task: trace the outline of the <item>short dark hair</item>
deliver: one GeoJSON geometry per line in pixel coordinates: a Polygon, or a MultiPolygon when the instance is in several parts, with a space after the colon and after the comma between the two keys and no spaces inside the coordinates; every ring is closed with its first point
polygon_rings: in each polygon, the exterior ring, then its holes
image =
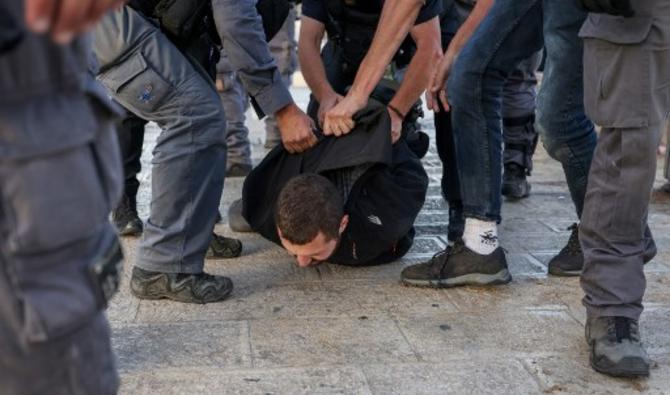
{"type": "Polygon", "coordinates": [[[283,238],[296,245],[304,245],[315,239],[319,232],[323,233],[328,241],[339,237],[339,229],[341,220],[344,214],[342,198],[333,183],[323,176],[316,174],[303,174],[293,178],[284,186],[277,199],[275,211],[275,221],[282,234],[283,238]]]}

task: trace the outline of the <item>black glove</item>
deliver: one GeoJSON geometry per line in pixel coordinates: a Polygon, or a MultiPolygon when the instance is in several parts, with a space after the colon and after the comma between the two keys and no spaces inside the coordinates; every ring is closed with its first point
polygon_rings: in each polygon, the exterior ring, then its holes
{"type": "Polygon", "coordinates": [[[581,0],[582,5],[588,12],[597,13],[604,13],[616,16],[630,17],[634,16],[634,11],[631,5],[631,0],[581,0]]]}

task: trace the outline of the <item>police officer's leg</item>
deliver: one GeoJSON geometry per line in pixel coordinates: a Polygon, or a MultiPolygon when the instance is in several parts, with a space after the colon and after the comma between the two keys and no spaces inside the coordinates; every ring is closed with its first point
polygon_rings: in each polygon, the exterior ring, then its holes
{"type": "Polygon", "coordinates": [[[503,175],[502,194],[509,198],[516,199],[527,197],[530,192],[530,185],[526,179],[532,170],[532,160],[538,136],[534,126],[535,116],[535,106],[537,79],[535,74],[541,60],[541,50],[522,62],[510,73],[503,89],[503,138],[505,146],[503,154],[504,175],[503,175]]]}
{"type": "MultiPolygon", "coordinates": [[[[138,282],[133,290],[137,296],[154,298],[165,297],[181,301],[202,303],[220,300],[228,295],[233,286],[228,279],[202,275],[204,259],[211,238],[223,186],[225,159],[225,119],[223,109],[213,83],[207,80],[158,29],[128,6],[103,19],[96,32],[96,52],[99,58],[123,59],[121,63],[101,64],[105,71],[99,77],[117,101],[143,118],[157,123],[163,131],[158,138],[153,158],[151,211],[139,250],[136,270],[138,282]],[[128,37],[125,52],[118,53],[118,45],[106,37],[128,37]],[[185,281],[176,273],[191,274],[192,281],[185,281]],[[144,276],[148,272],[173,274],[169,276],[144,276]],[[164,277],[174,284],[170,287],[166,286],[164,277]]],[[[237,256],[242,250],[238,242],[234,247],[237,256]]]]}
{"type": "Polygon", "coordinates": [[[233,74],[223,75],[219,74],[219,78],[223,81],[223,90],[219,94],[226,115],[227,127],[226,135],[227,151],[226,175],[229,177],[244,177],[252,170],[251,149],[251,144],[249,138],[249,131],[245,124],[246,118],[245,113],[248,108],[248,97],[238,78],[233,74]]]}
{"type": "MultiPolygon", "coordinates": [[[[297,68],[297,44],[295,40],[295,24],[297,17],[297,12],[295,4],[291,3],[291,7],[288,15],[281,28],[269,43],[270,50],[276,61],[284,83],[289,88],[292,84],[292,78],[294,73],[297,68]]],[[[265,120],[266,136],[265,148],[272,148],[281,142],[281,136],[274,115],[268,115],[265,120]]]]}
{"type": "Polygon", "coordinates": [[[92,265],[104,262],[117,265],[120,252],[115,232],[107,219],[108,213],[117,202],[121,188],[121,173],[120,158],[111,121],[107,120],[100,123],[101,131],[94,142],[44,156],[13,161],[0,160],[0,310],[0,391],[4,394],[117,394],[118,379],[110,343],[110,332],[103,313],[104,301],[99,298],[100,284],[90,276],[92,265]],[[109,252],[118,259],[102,259],[109,252]]]}
{"type": "Polygon", "coordinates": [[[148,122],[140,118],[129,112],[126,117],[117,124],[117,133],[123,161],[123,166],[125,182],[122,200],[112,213],[112,218],[119,234],[123,235],[132,236],[141,234],[143,230],[143,226],[142,222],[139,218],[137,210],[137,195],[140,184],[137,176],[141,170],[141,160],[144,138],[145,127],[148,122]]]}
{"type": "Polygon", "coordinates": [[[245,176],[250,172],[252,167],[251,152],[251,144],[249,140],[249,131],[245,124],[246,118],[245,113],[248,108],[249,102],[248,96],[231,65],[224,50],[221,53],[221,58],[217,67],[217,89],[226,115],[227,127],[226,135],[227,151],[227,162],[226,166],[227,176],[232,177],[241,177],[245,176]]]}

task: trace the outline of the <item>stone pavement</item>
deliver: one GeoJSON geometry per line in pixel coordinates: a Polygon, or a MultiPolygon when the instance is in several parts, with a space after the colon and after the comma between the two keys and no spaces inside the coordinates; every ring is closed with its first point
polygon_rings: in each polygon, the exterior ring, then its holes
{"type": "MultiPolygon", "coordinates": [[[[546,261],[564,245],[570,233],[565,229],[576,220],[560,166],[539,149],[531,198],[504,205],[500,233],[515,281],[503,287],[436,290],[405,287],[398,282],[402,267],[426,259],[446,245],[447,207],[439,195],[440,163],[433,147],[424,162],[432,181],[427,200],[417,224],[418,236],[410,254],[400,262],[384,266],[357,269],[325,264],[316,268],[298,269],[284,251],[254,234],[234,234],[221,224],[216,231],[243,239],[245,250],[240,260],[207,260],[206,271],[232,277],[236,287],[231,299],[219,304],[201,306],[162,301],[139,301],[129,295],[127,279],[108,311],[125,394],[476,394],[484,393],[507,394],[567,393],[574,394],[670,394],[670,202],[653,205],[650,220],[660,250],[657,258],[645,268],[649,280],[640,330],[655,364],[648,380],[613,379],[590,370],[583,330],[585,317],[578,279],[547,277],[546,261]]],[[[140,203],[141,216],[147,218],[150,151],[157,132],[154,126],[147,135],[140,203]]],[[[227,179],[221,209],[225,219],[227,205],[240,196],[241,180],[227,179]]],[[[256,160],[263,155],[261,123],[251,119],[256,160]]],[[[127,276],[134,258],[137,239],[125,239],[127,276]]],[[[295,92],[303,106],[308,98],[304,89],[296,88],[295,92]]],[[[424,128],[432,130],[432,118],[425,119],[424,128]]]]}

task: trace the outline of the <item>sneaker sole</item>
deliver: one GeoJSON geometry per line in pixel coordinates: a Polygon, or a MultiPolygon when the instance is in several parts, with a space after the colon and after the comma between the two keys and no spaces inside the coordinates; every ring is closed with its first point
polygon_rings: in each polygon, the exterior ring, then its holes
{"type": "Polygon", "coordinates": [[[422,287],[443,288],[447,288],[470,285],[477,286],[481,286],[500,285],[509,283],[513,279],[507,269],[504,269],[497,273],[489,275],[476,273],[464,275],[457,277],[448,279],[430,280],[419,280],[402,278],[402,282],[408,285],[422,287]]]}
{"type": "Polygon", "coordinates": [[[591,354],[590,363],[593,369],[600,373],[618,377],[646,377],[650,375],[649,366],[644,363],[642,359],[634,357],[623,358],[619,363],[615,365],[605,364],[600,366],[594,362],[593,354],[592,356],[591,354]]]}

